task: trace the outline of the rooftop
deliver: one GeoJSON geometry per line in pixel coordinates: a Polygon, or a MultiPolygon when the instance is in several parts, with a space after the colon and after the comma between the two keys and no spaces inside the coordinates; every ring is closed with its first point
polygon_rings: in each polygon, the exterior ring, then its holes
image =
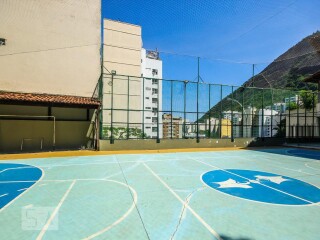
{"type": "Polygon", "coordinates": [[[0,104],[18,104],[43,105],[62,106],[77,107],[96,108],[100,105],[100,101],[98,99],[87,97],[74,96],[64,95],[42,94],[38,93],[30,93],[12,92],[0,91],[0,104]]]}

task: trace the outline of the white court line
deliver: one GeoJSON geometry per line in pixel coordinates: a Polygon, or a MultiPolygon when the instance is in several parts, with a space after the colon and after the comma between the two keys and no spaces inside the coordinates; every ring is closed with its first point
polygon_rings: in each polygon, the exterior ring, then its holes
{"type": "MultiPolygon", "coordinates": [[[[199,221],[207,230],[219,240],[222,240],[218,233],[214,230],[212,229],[210,225],[205,222],[204,219],[201,218],[187,203],[185,206],[199,221]]],[[[184,206],[185,202],[183,199],[181,199],[179,195],[175,192],[154,172],[149,166],[144,163],[142,164],[160,181],[184,206]]]]}
{"type": "Polygon", "coordinates": [[[1,195],[0,194],[0,198],[8,195],[8,193],[5,194],[1,195]]]}
{"type": "MultiPolygon", "coordinates": [[[[271,163],[268,165],[276,166],[277,168],[284,169],[292,171],[306,174],[312,176],[316,175],[317,174],[312,174],[301,170],[301,169],[298,170],[285,167],[279,166],[282,164],[280,164],[275,160],[273,160],[268,157],[264,157],[264,160],[263,161],[267,161],[271,163]]],[[[262,160],[252,160],[256,162],[258,162],[262,160]]]]}
{"type": "MultiPolygon", "coordinates": [[[[115,164],[119,164],[116,162],[90,162],[86,163],[80,163],[68,164],[50,165],[40,165],[37,167],[45,168],[62,167],[82,166],[93,165],[98,165],[115,164]]],[[[161,162],[178,161],[190,161],[187,159],[160,159],[158,160],[145,160],[127,161],[120,161],[120,163],[136,163],[153,162],[161,162]]]]}
{"type": "Polygon", "coordinates": [[[308,163],[305,163],[305,166],[308,168],[313,169],[319,171],[320,171],[320,168],[317,168],[309,166],[308,163]]]}
{"type": "MultiPolygon", "coordinates": [[[[305,199],[283,191],[272,187],[259,182],[256,183],[259,184],[263,186],[279,192],[284,194],[298,199],[311,204],[313,205],[320,206],[319,203],[315,203],[305,199]]],[[[247,178],[235,173],[233,173],[229,171],[218,167],[195,159],[193,160],[203,164],[217,169],[228,173],[239,177],[245,179],[249,181],[253,180],[248,178],[247,178]]]]}
{"type": "Polygon", "coordinates": [[[55,209],[48,220],[44,226],[36,239],[39,240],[41,240],[43,237],[45,233],[49,227],[52,221],[58,212],[60,208],[70,192],[72,188],[76,182],[76,180],[74,180],[71,184],[66,192],[55,209]]]}
{"type": "MultiPolygon", "coordinates": [[[[38,167],[30,166],[26,166],[22,167],[17,167],[11,168],[7,168],[1,171],[0,172],[1,173],[5,172],[6,171],[19,169],[32,168],[36,168],[38,167]]],[[[5,164],[7,163],[2,163],[5,164]]]]}
{"type": "Polygon", "coordinates": [[[16,191],[20,192],[18,191],[23,191],[29,188],[23,188],[16,191]]]}
{"type": "Polygon", "coordinates": [[[92,239],[106,232],[123,221],[123,220],[127,218],[130,213],[134,210],[137,203],[138,198],[137,193],[133,188],[125,183],[113,180],[102,180],[105,181],[114,182],[122,185],[129,188],[133,195],[133,202],[131,206],[127,212],[117,220],[110,225],[91,235],[83,239],[87,240],[92,239]]]}

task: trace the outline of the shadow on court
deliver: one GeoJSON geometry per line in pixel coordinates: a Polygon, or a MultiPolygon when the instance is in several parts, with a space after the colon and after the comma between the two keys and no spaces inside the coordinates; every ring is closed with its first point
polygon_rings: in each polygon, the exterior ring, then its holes
{"type": "Polygon", "coordinates": [[[253,149],[255,148],[250,148],[247,150],[262,152],[266,153],[277,154],[285,156],[295,157],[304,158],[315,160],[320,160],[320,150],[299,149],[297,148],[269,148],[271,149],[265,148],[259,148],[253,149]]]}
{"type": "Polygon", "coordinates": [[[220,235],[221,239],[224,240],[253,240],[255,239],[244,237],[233,237],[226,235],[222,234],[224,235],[220,235]]]}

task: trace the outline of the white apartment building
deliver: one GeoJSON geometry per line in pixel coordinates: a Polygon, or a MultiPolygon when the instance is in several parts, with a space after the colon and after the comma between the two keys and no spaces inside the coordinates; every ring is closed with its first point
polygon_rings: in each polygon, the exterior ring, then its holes
{"type": "Polygon", "coordinates": [[[150,51],[142,48],[141,53],[141,72],[144,79],[141,86],[142,90],[142,101],[144,109],[143,115],[144,127],[144,132],[148,137],[155,138],[162,138],[163,134],[162,117],[162,81],[159,79],[162,79],[162,62],[159,57],[159,53],[156,51],[150,51]]]}
{"type": "Polygon", "coordinates": [[[275,136],[275,135],[277,132],[278,131],[277,126],[279,124],[280,120],[279,112],[274,110],[264,109],[260,109],[259,112],[259,137],[270,137],[275,136]]]}
{"type": "Polygon", "coordinates": [[[286,104],[293,103],[297,103],[295,104],[301,103],[301,100],[300,100],[298,95],[294,95],[296,96],[289,97],[284,99],[284,101],[286,104]]]}

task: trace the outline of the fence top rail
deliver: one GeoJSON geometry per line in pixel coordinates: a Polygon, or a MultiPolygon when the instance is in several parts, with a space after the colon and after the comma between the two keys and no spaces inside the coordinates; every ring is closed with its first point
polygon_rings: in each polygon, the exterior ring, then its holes
{"type": "MultiPolygon", "coordinates": [[[[290,91],[298,93],[300,91],[288,88],[282,88],[284,89],[276,88],[264,88],[258,87],[240,86],[224,84],[214,83],[199,82],[191,80],[183,80],[171,79],[167,79],[151,77],[145,77],[128,75],[116,74],[103,73],[104,76],[108,76],[116,78],[117,77],[125,77],[127,78],[122,80],[127,80],[128,76],[129,78],[150,79],[156,79],[162,81],[175,82],[184,83],[189,84],[187,83],[206,85],[212,86],[229,87],[234,88],[234,90],[243,89],[248,89],[265,90],[286,91],[290,91]]],[[[319,91],[303,90],[310,93],[318,94],[320,93],[319,91]]]]}

